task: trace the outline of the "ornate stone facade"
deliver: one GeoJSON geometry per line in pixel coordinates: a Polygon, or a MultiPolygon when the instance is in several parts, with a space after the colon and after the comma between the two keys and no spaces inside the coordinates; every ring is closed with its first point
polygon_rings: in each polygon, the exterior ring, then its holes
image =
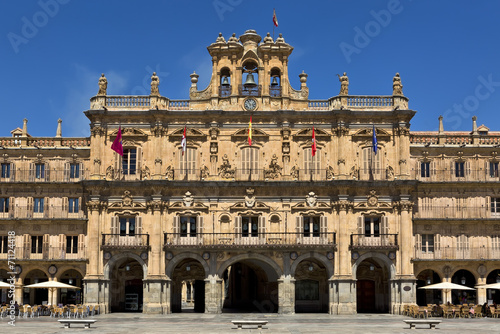
{"type": "MultiPolygon", "coordinates": [[[[267,312],[327,312],[335,315],[362,312],[400,313],[405,304],[422,304],[466,298],[477,304],[496,297],[484,288],[464,296],[425,292],[416,288],[443,280],[471,286],[496,281],[500,273],[500,193],[497,155],[500,133],[474,125],[472,132],[445,132],[441,123],[438,132],[413,132],[408,128],[415,111],[408,109],[408,99],[403,95],[400,75],[393,77],[393,96],[348,96],[348,77],[341,76],[341,94],[326,100],[308,100],[307,73],[299,74],[300,89],[294,90],[288,74],[288,61],[293,49],[280,34],[275,43],[268,35],[264,40],[251,29],[238,38],[234,35],[227,40],[221,35],[208,48],[214,66],[209,86],[198,91],[198,74],[191,74],[190,100],[174,100],[160,95],[157,77],[153,73],[150,96],[107,96],[104,76],[100,79],[98,95],[91,98],[90,109],[84,112],[91,122],[91,138],[63,138],[59,127],[56,137],[34,138],[27,134],[27,121],[14,137],[1,138],[0,237],[16,231],[17,301],[37,303],[83,302],[100,305],[104,312],[131,310],[165,314],[182,311],[187,302],[200,312],[219,313],[223,308],[267,312]],[[80,293],[62,293],[50,298],[41,292],[24,292],[23,286],[38,280],[57,280],[83,287],[80,293]],[[109,148],[122,126],[123,158],[109,148]],[[317,153],[311,156],[312,125],[315,129],[317,153]],[[249,118],[252,117],[252,146],[247,142],[249,118]],[[187,148],[183,151],[181,142],[185,125],[187,129],[187,148]],[[373,149],[373,129],[377,138],[377,155],[373,149]]],[[[8,270],[5,260],[0,265],[0,275],[5,276],[8,270]]]]}

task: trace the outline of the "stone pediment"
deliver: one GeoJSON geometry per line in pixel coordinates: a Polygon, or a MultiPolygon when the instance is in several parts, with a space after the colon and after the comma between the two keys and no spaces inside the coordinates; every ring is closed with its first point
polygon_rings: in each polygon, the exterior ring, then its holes
{"type": "MultiPolygon", "coordinates": [[[[188,140],[192,139],[197,140],[201,140],[206,139],[207,135],[205,134],[201,131],[195,128],[190,127],[186,127],[186,137],[188,140]]],[[[182,139],[183,134],[184,130],[184,127],[174,130],[170,135],[170,137],[174,139],[182,139]]]]}
{"type": "MultiPolygon", "coordinates": [[[[312,128],[305,128],[307,129],[302,129],[296,132],[292,137],[296,140],[311,140],[312,138],[312,128]]],[[[329,140],[331,136],[329,133],[324,130],[315,128],[315,137],[317,138],[321,138],[324,140],[329,140]]]]}
{"type": "Polygon", "coordinates": [[[317,202],[312,206],[306,201],[297,204],[290,209],[293,211],[307,211],[311,210],[322,211],[327,211],[332,209],[332,206],[327,203],[323,202],[317,202]]]}
{"type": "MultiPolygon", "coordinates": [[[[230,136],[234,140],[247,140],[248,136],[248,128],[244,128],[237,131],[230,136]]],[[[265,139],[269,138],[268,134],[261,130],[256,128],[252,128],[252,139],[256,138],[265,139]]]]}
{"type": "MultiPolygon", "coordinates": [[[[147,137],[147,134],[143,131],[139,129],[135,128],[128,127],[128,128],[125,127],[121,129],[122,131],[122,137],[147,137]]],[[[116,137],[116,136],[118,133],[118,129],[117,129],[112,132],[111,131],[110,137],[116,137]]]]}
{"type": "Polygon", "coordinates": [[[354,209],[358,210],[375,209],[383,209],[392,210],[393,208],[392,204],[391,203],[381,202],[373,203],[375,204],[368,202],[363,202],[361,203],[355,203],[354,205],[354,209]]]}
{"type": "Polygon", "coordinates": [[[174,203],[169,206],[168,207],[169,210],[178,211],[187,211],[185,210],[194,211],[208,211],[208,207],[207,206],[203,204],[198,202],[194,202],[188,206],[186,206],[184,202],[179,201],[174,203]]]}
{"type": "MultiPolygon", "coordinates": [[[[365,128],[358,131],[352,135],[353,139],[359,139],[364,140],[369,139],[371,140],[373,136],[373,128],[365,128]]],[[[386,130],[378,128],[375,128],[377,139],[377,140],[382,139],[386,140],[390,139],[391,134],[386,131],[386,130]]]]}
{"type": "MultiPolygon", "coordinates": [[[[270,211],[271,207],[262,202],[256,201],[254,205],[250,208],[253,210],[258,211],[270,211]]],[[[249,210],[249,208],[246,203],[242,201],[242,202],[235,203],[234,205],[229,208],[232,211],[240,211],[249,210]]]]}
{"type": "Polygon", "coordinates": [[[127,209],[132,210],[141,210],[146,209],[146,204],[144,203],[134,201],[134,200],[129,191],[125,191],[121,201],[113,202],[108,204],[108,209],[121,210],[127,209]]]}

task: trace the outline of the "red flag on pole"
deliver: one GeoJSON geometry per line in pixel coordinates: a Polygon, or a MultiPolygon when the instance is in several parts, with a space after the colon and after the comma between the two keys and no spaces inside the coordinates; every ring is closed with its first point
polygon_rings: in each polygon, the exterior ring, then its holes
{"type": "Polygon", "coordinates": [[[252,144],[252,116],[250,116],[250,119],[248,133],[248,143],[250,147],[252,144]]]}
{"type": "Polygon", "coordinates": [[[123,156],[123,150],[122,139],[121,126],[119,126],[119,129],[116,137],[111,146],[111,149],[120,155],[123,156]]]}
{"type": "Polygon", "coordinates": [[[184,151],[185,152],[187,148],[186,135],[186,125],[183,132],[183,136],[181,142],[182,151],[182,155],[184,155],[184,151]]]}
{"type": "Polygon", "coordinates": [[[314,127],[313,125],[312,132],[312,149],[311,153],[312,151],[312,156],[314,157],[316,153],[317,149],[316,144],[315,132],[314,127]]]}
{"type": "Polygon", "coordinates": [[[278,21],[276,16],[275,9],[273,9],[273,23],[275,27],[278,27],[278,21]]]}

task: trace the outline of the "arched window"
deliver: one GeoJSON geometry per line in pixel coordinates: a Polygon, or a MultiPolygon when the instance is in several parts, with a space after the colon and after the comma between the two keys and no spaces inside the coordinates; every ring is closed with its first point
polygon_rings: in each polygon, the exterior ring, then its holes
{"type": "Polygon", "coordinates": [[[231,95],[232,88],[231,83],[231,78],[230,71],[229,69],[225,67],[225,68],[221,69],[220,75],[219,92],[219,96],[222,97],[227,97],[231,95]]]}
{"type": "Polygon", "coordinates": [[[282,90],[281,87],[281,74],[279,69],[275,68],[274,67],[271,71],[270,75],[271,79],[269,89],[269,93],[271,97],[281,97],[282,90]]]}
{"type": "Polygon", "coordinates": [[[261,96],[261,85],[259,85],[258,68],[257,64],[252,61],[247,61],[242,68],[242,85],[239,86],[240,95],[245,96],[261,96]]]}

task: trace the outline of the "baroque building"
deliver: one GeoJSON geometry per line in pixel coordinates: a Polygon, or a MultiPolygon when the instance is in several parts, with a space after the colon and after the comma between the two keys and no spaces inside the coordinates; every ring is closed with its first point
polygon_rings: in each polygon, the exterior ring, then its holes
{"type": "MultiPolygon", "coordinates": [[[[90,99],[90,109],[84,112],[90,122],[90,138],[63,138],[59,120],[56,137],[33,137],[28,134],[27,121],[9,137],[0,138],[1,166],[0,191],[0,259],[7,259],[7,231],[16,232],[16,300],[21,303],[96,303],[106,312],[126,310],[169,314],[192,306],[197,312],[248,311],[289,313],[300,312],[323,312],[333,314],[353,314],[359,312],[400,313],[405,305],[464,300],[479,304],[500,297],[483,288],[466,294],[417,289],[424,285],[445,281],[472,286],[498,281],[500,272],[500,193],[497,156],[500,134],[473,122],[472,132],[444,132],[441,119],[438,132],[410,132],[410,122],[416,111],[409,109],[399,73],[392,78],[392,96],[350,96],[348,74],[339,75],[340,94],[324,100],[310,100],[306,73],[300,73],[297,81],[289,79],[288,62],[293,50],[281,35],[275,40],[268,34],[263,39],[252,29],[237,38],[234,33],[227,41],[221,34],[208,48],[214,70],[208,87],[198,90],[198,74],[192,73],[189,100],[173,100],[161,94],[159,78],[153,72],[150,96],[107,96],[107,79],[101,75],[98,94],[90,99]],[[31,290],[24,285],[53,279],[81,287],[81,291],[61,290],[50,296],[45,290],[31,290]],[[109,148],[121,132],[123,157],[109,148]],[[181,143],[185,132],[186,146],[181,143]]],[[[7,279],[9,270],[6,261],[0,261],[0,278],[7,279]]]]}

